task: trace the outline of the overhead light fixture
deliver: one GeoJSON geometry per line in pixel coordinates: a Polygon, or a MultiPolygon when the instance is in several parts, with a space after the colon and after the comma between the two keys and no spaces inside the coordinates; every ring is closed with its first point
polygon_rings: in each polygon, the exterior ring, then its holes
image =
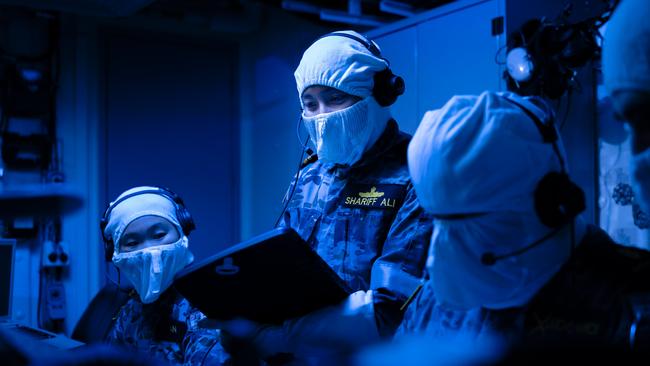
{"type": "Polygon", "coordinates": [[[320,15],[319,16],[321,20],[326,21],[350,24],[351,25],[357,25],[375,27],[382,26],[388,23],[387,20],[380,17],[364,15],[362,13],[362,5],[361,0],[348,0],[348,12],[338,10],[324,9],[320,7],[303,1],[295,0],[282,0],[282,8],[286,10],[304,13],[320,15]]]}
{"type": "Polygon", "coordinates": [[[362,9],[361,0],[348,0],[348,12],[350,15],[357,16],[361,16],[362,12],[362,9]]]}
{"type": "Polygon", "coordinates": [[[380,11],[401,16],[408,17],[414,16],[416,13],[411,5],[403,3],[399,1],[389,0],[381,0],[379,6],[380,4],[380,11]]]}
{"type": "Polygon", "coordinates": [[[352,15],[346,12],[333,10],[321,10],[320,13],[320,20],[344,23],[354,25],[358,25],[374,27],[382,26],[388,23],[381,18],[372,16],[352,15]]]}

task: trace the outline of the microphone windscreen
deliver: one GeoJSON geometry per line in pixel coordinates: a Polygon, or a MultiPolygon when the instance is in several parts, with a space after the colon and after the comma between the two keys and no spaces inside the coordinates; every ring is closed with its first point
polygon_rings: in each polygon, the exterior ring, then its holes
{"type": "Polygon", "coordinates": [[[482,264],[487,266],[491,266],[495,264],[497,260],[496,256],[492,253],[491,252],[487,252],[483,254],[481,258],[481,262],[482,264]]]}

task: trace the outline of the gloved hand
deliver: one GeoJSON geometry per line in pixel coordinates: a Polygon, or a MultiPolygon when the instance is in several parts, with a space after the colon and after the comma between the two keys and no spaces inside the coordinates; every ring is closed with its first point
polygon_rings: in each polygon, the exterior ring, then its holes
{"type": "Polygon", "coordinates": [[[315,356],[329,353],[348,352],[376,342],[380,340],[375,320],[372,296],[372,291],[359,291],[352,294],[339,304],[321,309],[305,316],[285,321],[281,326],[262,325],[246,319],[238,319],[227,321],[215,321],[211,324],[227,332],[234,337],[247,340],[252,343],[257,350],[261,358],[265,359],[271,356],[282,353],[291,353],[301,356],[315,356]]]}
{"type": "Polygon", "coordinates": [[[246,344],[251,346],[261,359],[266,359],[271,356],[281,353],[291,353],[290,347],[287,343],[287,338],[283,327],[279,326],[260,324],[250,320],[242,318],[224,321],[211,319],[201,322],[201,326],[221,329],[224,347],[228,352],[234,352],[225,344],[230,344],[234,345],[238,348],[250,348],[247,346],[243,347],[246,344]]]}
{"type": "Polygon", "coordinates": [[[349,296],[340,304],[322,309],[302,317],[286,321],[283,325],[284,333],[293,352],[302,355],[318,354],[323,353],[352,351],[379,341],[380,339],[374,314],[373,297],[373,291],[357,291],[349,296]]]}

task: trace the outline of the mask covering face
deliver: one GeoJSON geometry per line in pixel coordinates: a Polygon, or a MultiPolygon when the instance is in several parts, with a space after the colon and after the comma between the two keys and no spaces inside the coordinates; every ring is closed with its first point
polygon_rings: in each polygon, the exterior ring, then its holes
{"type": "Polygon", "coordinates": [[[631,165],[632,184],[635,195],[635,202],[639,204],[644,212],[650,212],[648,209],[650,206],[650,149],[646,149],[632,158],[631,165]]]}
{"type": "Polygon", "coordinates": [[[172,244],[151,247],[131,252],[119,253],[113,256],[113,262],[115,265],[133,285],[140,297],[142,302],[147,304],[153,302],[172,284],[175,274],[187,265],[192,262],[193,256],[188,249],[188,238],[184,236],[178,241],[172,244]]]}
{"type": "Polygon", "coordinates": [[[378,105],[374,98],[368,97],[343,110],[308,117],[303,115],[303,121],[312,141],[316,146],[319,159],[326,163],[333,163],[345,165],[352,165],[358,161],[366,151],[372,147],[384,130],[390,117],[389,109],[378,105]]]}
{"type": "Polygon", "coordinates": [[[487,252],[498,254],[508,253],[521,248],[547,234],[551,230],[539,223],[534,214],[528,214],[521,212],[497,212],[473,218],[449,220],[439,220],[435,222],[427,265],[434,291],[440,301],[454,308],[465,309],[484,307],[491,309],[499,309],[525,305],[538,291],[559,269],[569,256],[570,250],[570,231],[568,227],[547,239],[544,243],[525,253],[500,260],[493,265],[486,265],[481,262],[481,257],[487,252]]]}

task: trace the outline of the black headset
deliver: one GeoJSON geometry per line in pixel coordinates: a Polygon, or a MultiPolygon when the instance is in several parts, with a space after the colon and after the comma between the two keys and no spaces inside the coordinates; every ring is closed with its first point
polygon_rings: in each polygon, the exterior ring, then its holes
{"type": "MultiPolygon", "coordinates": [[[[405,91],[405,84],[403,79],[399,76],[393,74],[389,66],[385,69],[375,73],[372,95],[380,106],[386,107],[392,105],[396,100],[398,96],[402,95],[405,91]]],[[[288,206],[293,196],[301,169],[318,160],[318,156],[312,150],[307,148],[308,139],[304,143],[300,141],[299,132],[300,124],[302,121],[302,114],[296,127],[298,138],[302,146],[302,151],[294,181],[289,194],[286,198],[283,209],[275,222],[274,227],[277,227],[288,206]],[[304,153],[307,152],[308,157],[303,160],[304,153]]],[[[390,64],[388,60],[384,58],[375,42],[369,39],[342,32],[332,32],[319,37],[312,45],[322,38],[338,36],[354,40],[365,46],[374,56],[383,60],[388,64],[390,64]]]]}
{"type": "Polygon", "coordinates": [[[187,236],[196,228],[193,218],[187,209],[181,197],[176,194],[172,191],[164,187],[152,186],[154,188],[135,192],[128,194],[109,204],[100,220],[100,227],[102,238],[104,243],[105,257],[106,261],[111,261],[115,246],[112,238],[107,238],[105,234],[105,230],[109,222],[111,211],[118,205],[125,200],[139,195],[148,194],[156,194],[166,198],[172,202],[176,209],[176,217],[180,225],[184,235],[187,236]]]}
{"type": "Polygon", "coordinates": [[[552,148],[560,163],[560,171],[552,171],[543,176],[537,184],[534,193],[534,205],[536,214],[540,221],[546,226],[553,229],[541,238],[515,251],[500,255],[489,252],[484,253],[481,258],[481,262],[485,265],[493,265],[499,260],[514,256],[519,255],[539,245],[557,233],[565,226],[569,224],[582,212],[586,209],[586,201],[584,192],[578,185],[571,180],[566,170],[565,162],[561,154],[557,143],[558,137],[557,131],[551,118],[547,118],[544,122],[531,111],[520,103],[508,97],[503,98],[520,108],[534,123],[542,136],[544,142],[552,144],[552,148]]]}
{"type": "Polygon", "coordinates": [[[336,36],[354,40],[365,46],[374,56],[383,60],[389,65],[386,69],[375,73],[374,78],[374,84],[372,94],[375,99],[380,106],[385,107],[392,105],[397,99],[401,95],[405,92],[405,83],[402,77],[396,75],[391,71],[389,61],[382,56],[380,51],[375,42],[369,39],[356,36],[355,35],[341,32],[332,32],[319,37],[316,41],[323,38],[336,36]]]}
{"type": "Polygon", "coordinates": [[[577,68],[582,66],[599,54],[600,49],[596,40],[596,32],[588,22],[577,23],[570,25],[558,25],[538,19],[532,19],[523,24],[519,30],[510,35],[508,42],[508,52],[506,58],[506,70],[504,74],[508,89],[522,95],[535,95],[558,99],[569,89],[577,68]]]}

